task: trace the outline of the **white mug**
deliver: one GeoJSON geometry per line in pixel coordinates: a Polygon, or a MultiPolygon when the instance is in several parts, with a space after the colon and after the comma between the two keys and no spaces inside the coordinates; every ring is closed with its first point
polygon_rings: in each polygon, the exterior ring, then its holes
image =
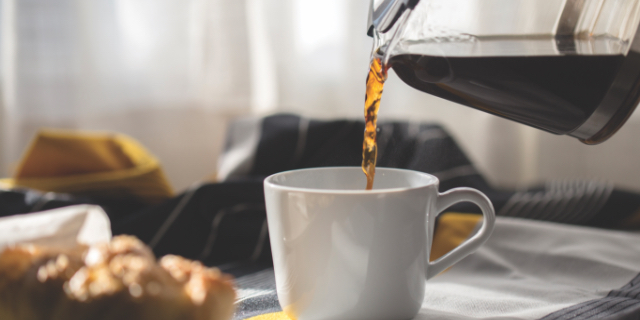
{"type": "Polygon", "coordinates": [[[373,190],[365,190],[366,178],[360,167],[326,167],[288,171],[269,176],[264,182],[267,216],[278,298],[283,311],[292,319],[303,320],[351,319],[374,320],[412,319],[417,313],[424,299],[425,282],[474,251],[486,241],[493,230],[495,215],[491,202],[484,194],[472,188],[456,188],[443,193],[438,193],[438,179],[434,176],[416,171],[386,168],[377,168],[373,190]],[[465,200],[477,204],[483,213],[483,224],[477,233],[447,254],[431,263],[429,259],[436,217],[449,206],[465,200]]]}

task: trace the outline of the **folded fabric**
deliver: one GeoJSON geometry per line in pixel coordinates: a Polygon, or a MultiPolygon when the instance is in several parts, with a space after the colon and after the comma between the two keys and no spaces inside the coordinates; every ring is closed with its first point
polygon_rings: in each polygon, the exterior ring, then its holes
{"type": "Polygon", "coordinates": [[[149,245],[157,256],[168,254],[177,254],[187,258],[200,260],[206,264],[219,266],[225,271],[238,275],[245,271],[227,269],[236,267],[236,262],[242,265],[262,267],[271,265],[271,254],[268,237],[262,181],[224,182],[222,183],[208,183],[194,186],[181,195],[156,206],[146,208],[112,223],[114,234],[133,234],[149,245]]]}
{"type": "Polygon", "coordinates": [[[55,247],[59,249],[66,248],[75,248],[78,244],[91,245],[103,242],[108,242],[111,238],[110,222],[104,211],[99,206],[91,205],[77,205],[37,213],[16,215],[9,217],[0,217],[0,254],[8,246],[12,246],[21,243],[27,243],[42,246],[55,247]]]}
{"type": "Polygon", "coordinates": [[[132,138],[119,134],[53,130],[43,130],[38,133],[25,153],[12,179],[3,179],[3,185],[10,187],[25,187],[48,192],[65,193],[89,197],[93,199],[122,200],[133,199],[149,204],[158,203],[171,197],[173,193],[157,159],[132,138]]]}
{"type": "MultiPolygon", "coordinates": [[[[423,304],[416,320],[428,319],[468,320],[475,319],[637,319],[640,309],[640,234],[566,225],[513,218],[498,217],[492,237],[478,251],[459,262],[444,273],[428,281],[423,304]]],[[[264,320],[288,319],[284,313],[278,311],[273,269],[238,278],[240,299],[236,319],[250,318],[264,320]]],[[[444,226],[461,234],[469,233],[468,217],[454,215],[441,221],[440,228],[444,226]]],[[[454,240],[449,245],[456,245],[454,240]]]]}

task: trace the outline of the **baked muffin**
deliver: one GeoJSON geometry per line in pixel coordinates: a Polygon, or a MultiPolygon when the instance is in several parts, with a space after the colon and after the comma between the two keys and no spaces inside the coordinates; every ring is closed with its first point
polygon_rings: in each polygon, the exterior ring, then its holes
{"type": "Polygon", "coordinates": [[[135,237],[127,236],[117,236],[109,243],[88,247],[79,247],[69,250],[23,245],[7,248],[0,255],[0,319],[7,320],[90,320],[112,319],[125,320],[142,320],[146,319],[161,320],[226,320],[232,316],[235,294],[231,277],[223,274],[217,268],[207,268],[198,262],[171,255],[163,257],[158,263],[150,249],[135,237]]]}

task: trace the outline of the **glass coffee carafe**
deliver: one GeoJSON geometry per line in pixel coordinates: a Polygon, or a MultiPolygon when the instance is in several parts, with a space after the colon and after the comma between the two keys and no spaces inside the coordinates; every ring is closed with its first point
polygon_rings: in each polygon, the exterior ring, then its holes
{"type": "Polygon", "coordinates": [[[553,133],[573,136],[587,144],[596,144],[605,141],[621,127],[634,110],[640,99],[640,36],[637,32],[640,18],[640,0],[372,0],[370,14],[369,35],[374,37],[374,53],[408,85],[427,93],[553,133]]]}

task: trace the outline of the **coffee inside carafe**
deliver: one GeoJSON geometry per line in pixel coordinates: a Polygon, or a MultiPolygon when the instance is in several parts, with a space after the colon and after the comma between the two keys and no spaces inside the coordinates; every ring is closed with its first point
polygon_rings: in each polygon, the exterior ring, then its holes
{"type": "Polygon", "coordinates": [[[471,57],[443,57],[409,54],[405,54],[392,57],[389,63],[399,78],[412,87],[435,96],[475,108],[557,134],[566,134],[572,132],[588,119],[604,99],[625,57],[621,55],[573,55],[539,56],[471,57]]]}

